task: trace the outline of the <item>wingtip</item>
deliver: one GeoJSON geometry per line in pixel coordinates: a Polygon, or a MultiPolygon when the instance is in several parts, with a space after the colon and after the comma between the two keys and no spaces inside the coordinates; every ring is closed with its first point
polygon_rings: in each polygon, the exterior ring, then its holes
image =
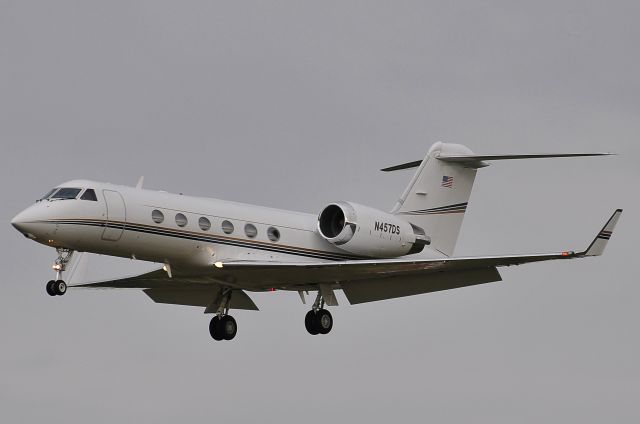
{"type": "Polygon", "coordinates": [[[581,256],[599,256],[603,254],[608,242],[611,237],[623,210],[619,208],[615,210],[597,235],[587,249],[580,253],[581,256]]]}

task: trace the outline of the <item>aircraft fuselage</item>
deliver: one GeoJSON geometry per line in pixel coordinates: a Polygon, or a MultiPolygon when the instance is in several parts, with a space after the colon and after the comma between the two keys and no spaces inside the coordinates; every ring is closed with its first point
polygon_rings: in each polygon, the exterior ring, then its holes
{"type": "Polygon", "coordinates": [[[76,179],[59,186],[83,189],[75,199],[44,199],[25,209],[12,220],[12,224],[29,238],[48,246],[162,263],[167,262],[177,266],[206,267],[223,260],[280,261],[325,261],[363,258],[345,252],[323,239],[317,232],[317,216],[308,214],[215,199],[202,198],[76,179]],[[81,200],[82,193],[88,189],[95,190],[96,200],[81,200]]]}

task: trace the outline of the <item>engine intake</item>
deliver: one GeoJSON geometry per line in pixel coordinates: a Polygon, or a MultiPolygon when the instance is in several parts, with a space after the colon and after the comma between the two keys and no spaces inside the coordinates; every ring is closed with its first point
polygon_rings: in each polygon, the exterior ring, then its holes
{"type": "Polygon", "coordinates": [[[320,232],[326,238],[334,238],[340,234],[345,225],[345,215],[341,207],[335,204],[331,204],[322,211],[319,218],[320,232]]]}

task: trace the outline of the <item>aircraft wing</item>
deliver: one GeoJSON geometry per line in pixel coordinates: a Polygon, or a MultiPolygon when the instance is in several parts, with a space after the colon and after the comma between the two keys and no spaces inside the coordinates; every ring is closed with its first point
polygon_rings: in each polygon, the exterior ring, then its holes
{"type": "MultiPolygon", "coordinates": [[[[572,251],[542,254],[450,258],[428,259],[404,259],[360,260],[314,263],[252,262],[248,261],[223,262],[212,269],[195,273],[174,270],[172,279],[161,270],[125,279],[85,284],[79,287],[97,287],[140,288],[160,291],[191,290],[204,292],[214,286],[218,291],[222,287],[260,291],[271,289],[292,290],[315,290],[323,286],[332,289],[342,289],[351,303],[360,303],[469,286],[502,280],[496,268],[543,261],[570,259],[601,255],[622,212],[619,208],[612,215],[587,249],[578,252],[572,251]]],[[[211,297],[208,302],[202,301],[199,306],[209,305],[211,297]]]]}
{"type": "MultiPolygon", "coordinates": [[[[86,288],[97,288],[140,289],[156,303],[174,304],[207,307],[207,312],[216,311],[222,297],[223,287],[217,280],[208,275],[192,275],[179,273],[171,279],[163,269],[159,269],[143,274],[119,279],[73,285],[69,287],[86,288]]],[[[258,310],[258,308],[248,295],[242,289],[234,289],[229,306],[233,309],[258,310]]]]}

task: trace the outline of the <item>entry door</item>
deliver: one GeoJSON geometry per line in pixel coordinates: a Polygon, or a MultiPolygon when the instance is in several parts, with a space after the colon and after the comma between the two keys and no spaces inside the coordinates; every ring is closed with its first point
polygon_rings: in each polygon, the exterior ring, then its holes
{"type": "Polygon", "coordinates": [[[112,190],[103,190],[103,194],[106,202],[107,216],[107,223],[103,232],[102,238],[105,240],[118,241],[122,235],[126,222],[126,208],[124,200],[120,193],[112,190]]]}

